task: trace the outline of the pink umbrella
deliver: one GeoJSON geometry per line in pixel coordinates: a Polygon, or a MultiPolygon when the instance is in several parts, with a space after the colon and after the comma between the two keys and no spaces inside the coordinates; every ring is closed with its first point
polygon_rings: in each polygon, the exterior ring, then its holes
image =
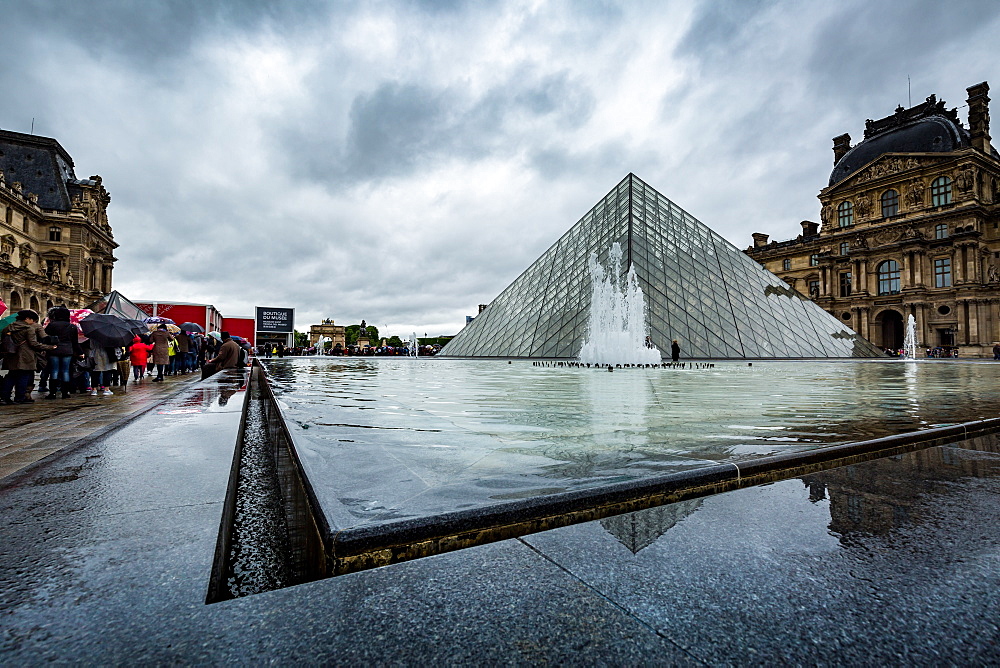
{"type": "MultiPolygon", "coordinates": [[[[78,341],[81,343],[87,340],[87,337],[83,333],[80,323],[82,319],[95,312],[89,309],[70,309],[70,322],[75,325],[78,330],[78,341]]],[[[50,321],[47,316],[42,323],[43,328],[47,326],[50,321]]]]}
{"type": "Polygon", "coordinates": [[[0,298],[0,315],[1,315],[6,312],[7,308],[6,304],[2,298],[0,298]]]}

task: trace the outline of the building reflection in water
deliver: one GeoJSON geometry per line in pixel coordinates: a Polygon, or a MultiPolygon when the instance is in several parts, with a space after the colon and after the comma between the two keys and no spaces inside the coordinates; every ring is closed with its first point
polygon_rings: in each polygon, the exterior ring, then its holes
{"type": "Polygon", "coordinates": [[[813,502],[829,497],[831,520],[829,529],[843,540],[854,534],[884,535],[901,526],[923,523],[924,518],[933,508],[934,497],[953,492],[955,483],[964,478],[991,478],[1000,476],[1000,457],[992,456],[1000,454],[1000,436],[990,435],[947,446],[935,447],[805,476],[801,478],[813,502]]]}
{"type": "MultiPolygon", "coordinates": [[[[810,502],[829,500],[830,518],[829,530],[846,542],[856,535],[884,535],[906,525],[921,525],[933,510],[936,498],[954,491],[956,483],[966,478],[1000,478],[1000,435],[989,435],[956,444],[930,448],[800,477],[810,502]]],[[[600,525],[634,554],[653,544],[667,532],[700,507],[704,499],[693,499],[603,519],[600,525]]]]}
{"type": "Polygon", "coordinates": [[[702,503],[703,499],[691,499],[667,505],[607,518],[599,521],[603,528],[613,536],[634,554],[651,545],[665,533],[695,511],[702,503]]]}

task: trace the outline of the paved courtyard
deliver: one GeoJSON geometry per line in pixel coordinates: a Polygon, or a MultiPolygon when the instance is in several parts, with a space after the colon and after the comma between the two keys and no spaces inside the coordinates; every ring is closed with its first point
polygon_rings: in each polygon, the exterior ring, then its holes
{"type": "Polygon", "coordinates": [[[0,661],[7,665],[179,663],[224,664],[361,662],[400,665],[435,663],[545,663],[632,665],[770,665],[781,663],[872,665],[996,664],[1000,658],[1000,446],[992,436],[626,515],[210,605],[205,600],[242,403],[242,374],[232,373],[193,383],[180,378],[146,405],[138,392],[119,402],[133,407],[79,440],[73,448],[0,479],[0,661]]]}

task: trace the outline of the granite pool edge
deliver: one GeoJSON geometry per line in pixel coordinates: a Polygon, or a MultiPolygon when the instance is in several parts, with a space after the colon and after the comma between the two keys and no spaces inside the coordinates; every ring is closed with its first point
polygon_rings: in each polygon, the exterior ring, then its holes
{"type": "Polygon", "coordinates": [[[611,484],[587,489],[375,525],[335,530],[324,537],[331,575],[339,575],[443,553],[649,508],[675,502],[773,482],[819,471],[1000,432],[1000,418],[990,418],[798,452],[767,456],[738,463],[722,463],[645,479],[611,484]]]}

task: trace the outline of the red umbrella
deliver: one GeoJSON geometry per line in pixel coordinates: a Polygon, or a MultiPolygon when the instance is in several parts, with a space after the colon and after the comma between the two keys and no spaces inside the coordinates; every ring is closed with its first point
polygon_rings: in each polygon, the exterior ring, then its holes
{"type": "Polygon", "coordinates": [[[6,304],[2,298],[0,298],[0,315],[2,315],[7,310],[7,306],[6,304]]]}

